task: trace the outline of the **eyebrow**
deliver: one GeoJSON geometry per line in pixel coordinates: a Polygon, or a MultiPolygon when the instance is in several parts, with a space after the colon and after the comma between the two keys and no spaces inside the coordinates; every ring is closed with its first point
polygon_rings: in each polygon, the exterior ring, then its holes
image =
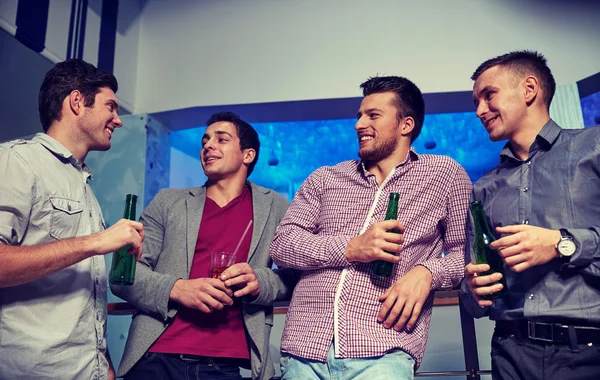
{"type": "MultiPolygon", "coordinates": [[[[216,131],[215,134],[218,135],[227,135],[232,138],[234,137],[228,132],[224,131],[216,131]]],[[[202,138],[202,140],[209,138],[211,137],[209,135],[205,133],[202,138]]]]}
{"type": "MultiPolygon", "coordinates": [[[[382,113],[384,112],[380,109],[376,108],[371,108],[364,111],[365,115],[366,114],[374,112],[378,112],[382,113]]],[[[363,112],[359,111],[357,113],[357,118],[360,118],[362,116],[363,112]]]]}
{"type": "Polygon", "coordinates": [[[474,101],[484,93],[497,89],[497,87],[491,85],[487,85],[476,94],[473,95],[473,99],[474,101]]]}

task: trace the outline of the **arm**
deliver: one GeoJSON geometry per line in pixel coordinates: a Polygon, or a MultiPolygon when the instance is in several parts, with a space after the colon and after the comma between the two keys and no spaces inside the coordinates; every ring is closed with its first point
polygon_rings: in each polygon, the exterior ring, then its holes
{"type": "MultiPolygon", "coordinates": [[[[270,306],[276,301],[287,300],[291,299],[292,292],[302,272],[293,269],[285,268],[271,269],[271,260],[268,260],[268,266],[251,268],[247,263],[239,263],[229,268],[223,273],[221,278],[228,287],[237,286],[242,288],[234,292],[235,297],[244,297],[244,301],[251,304],[270,306]]],[[[273,222],[276,227],[282,219],[289,205],[288,201],[282,197],[276,195],[272,205],[271,216],[275,218],[273,222]]],[[[272,237],[265,234],[261,238],[262,242],[258,245],[262,251],[261,254],[268,258],[268,248],[272,241],[272,237]]]]}
{"type": "Polygon", "coordinates": [[[122,220],[108,229],[85,237],[72,238],[35,246],[21,246],[29,221],[32,205],[36,200],[35,175],[21,157],[7,149],[1,149],[0,154],[0,175],[4,180],[0,181],[0,214],[0,276],[0,288],[20,285],[42,278],[94,255],[103,255],[114,251],[128,244],[132,245],[131,253],[140,256],[143,237],[143,228],[139,222],[122,220]]]}
{"type": "Polygon", "coordinates": [[[445,257],[429,259],[414,267],[392,285],[378,300],[383,303],[377,318],[378,322],[383,324],[385,328],[393,328],[398,332],[405,326],[410,330],[416,323],[423,307],[432,290],[439,289],[450,289],[458,286],[463,276],[463,256],[465,244],[465,223],[469,196],[472,186],[469,178],[462,167],[456,165],[456,175],[450,181],[450,186],[446,202],[446,215],[443,221],[443,248],[448,253],[445,257]]]}
{"type": "MultiPolygon", "coordinates": [[[[472,251],[475,233],[474,228],[474,222],[472,214],[469,208],[465,233],[466,237],[466,246],[464,252],[464,262],[467,263],[465,270],[465,278],[462,280],[459,293],[460,300],[470,314],[475,318],[480,318],[489,314],[489,307],[494,302],[490,301],[486,301],[480,304],[482,300],[478,294],[490,294],[496,290],[485,287],[495,281],[491,276],[480,276],[478,275],[490,267],[487,265],[476,265],[472,263],[474,255],[472,251]],[[479,279],[475,280],[476,276],[479,279]]],[[[471,196],[471,201],[475,200],[473,192],[471,196]]]]}
{"type": "Polygon", "coordinates": [[[302,270],[310,270],[331,267],[344,267],[348,265],[345,255],[345,249],[352,236],[326,236],[318,235],[319,231],[318,221],[321,205],[320,195],[322,190],[321,173],[324,167],[313,172],[301,186],[288,210],[276,231],[270,250],[271,257],[277,266],[302,270]]]}
{"type": "MultiPolygon", "coordinates": [[[[162,189],[144,210],[140,216],[140,220],[144,226],[146,236],[143,245],[143,253],[136,267],[136,278],[134,284],[129,286],[110,285],[112,292],[145,313],[158,316],[164,321],[174,316],[177,310],[178,305],[170,301],[170,295],[174,285],[178,278],[169,274],[154,272],[155,267],[163,250],[163,239],[167,222],[165,206],[168,196],[162,189]]],[[[183,230],[181,236],[185,236],[183,230]]]]}
{"type": "Polygon", "coordinates": [[[357,236],[343,235],[319,235],[319,216],[322,205],[319,195],[323,192],[320,177],[324,167],[311,174],[300,188],[277,230],[269,253],[277,266],[301,270],[310,270],[326,268],[346,267],[351,262],[370,262],[380,260],[398,263],[399,257],[385,252],[400,252],[403,239],[402,234],[386,233],[387,230],[396,228],[402,232],[405,228],[398,221],[393,220],[374,223],[362,234],[357,236]]]}
{"type": "MultiPolygon", "coordinates": [[[[144,312],[165,321],[173,317],[180,305],[199,310],[206,313],[221,309],[226,305],[232,305],[232,291],[226,287],[221,280],[203,278],[188,280],[179,278],[171,274],[155,272],[155,268],[161,255],[171,253],[163,250],[163,240],[168,223],[167,212],[170,205],[169,201],[172,195],[162,189],[142,213],[140,219],[144,226],[147,237],[144,241],[144,252],[136,268],[136,279],[133,285],[127,286],[111,285],[112,292],[144,312]]],[[[180,235],[186,236],[183,230],[180,235]]]]}
{"type": "Polygon", "coordinates": [[[443,223],[444,230],[443,245],[443,249],[447,254],[442,257],[429,259],[422,263],[431,273],[433,277],[431,290],[450,290],[458,287],[464,275],[464,255],[466,243],[465,232],[465,225],[467,218],[469,203],[469,196],[472,189],[472,185],[470,179],[464,169],[460,166],[456,165],[457,172],[454,179],[450,180],[450,188],[447,200],[447,211],[443,223]]]}

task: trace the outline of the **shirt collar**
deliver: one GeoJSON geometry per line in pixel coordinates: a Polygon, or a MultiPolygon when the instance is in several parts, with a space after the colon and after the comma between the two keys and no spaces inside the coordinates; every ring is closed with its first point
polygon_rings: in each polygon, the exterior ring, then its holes
{"type": "Polygon", "coordinates": [[[92,171],[84,164],[80,163],[78,159],[65,147],[59,142],[50,136],[44,133],[38,133],[33,137],[32,141],[38,142],[55,155],[60,158],[64,161],[68,162],[78,169],[88,173],[89,177],[93,175],[92,171]]]}
{"type": "MultiPolygon", "coordinates": [[[[400,163],[395,166],[395,170],[396,169],[405,165],[409,162],[411,162],[419,160],[419,154],[416,153],[413,146],[411,146],[408,151],[406,159],[400,163]]],[[[361,171],[364,176],[367,177],[374,174],[368,172],[368,171],[365,166],[364,162],[362,159],[357,161],[357,169],[361,171]]]]}
{"type": "MultiPolygon", "coordinates": [[[[548,150],[554,143],[558,137],[562,129],[557,123],[550,119],[542,128],[536,137],[536,138],[529,151],[529,157],[533,156],[539,149],[543,149],[548,150]]],[[[507,142],[502,149],[500,153],[500,162],[503,162],[508,159],[517,160],[510,148],[510,142],[507,142]]]]}

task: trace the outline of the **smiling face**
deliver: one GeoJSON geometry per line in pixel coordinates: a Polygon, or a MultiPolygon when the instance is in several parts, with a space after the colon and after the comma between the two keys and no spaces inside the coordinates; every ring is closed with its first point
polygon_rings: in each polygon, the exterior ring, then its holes
{"type": "Polygon", "coordinates": [[[242,150],[236,127],[233,123],[225,121],[219,121],[208,126],[202,139],[202,147],[200,155],[202,165],[206,176],[212,181],[239,176],[245,180],[248,169],[246,165],[250,163],[254,158],[254,150],[250,148],[242,150]]]}
{"type": "Polygon", "coordinates": [[[402,120],[398,121],[398,112],[393,102],[394,102],[396,95],[390,92],[372,94],[367,96],[362,100],[360,108],[357,114],[357,122],[355,127],[359,141],[359,150],[358,154],[361,159],[371,162],[379,162],[391,156],[399,147],[399,143],[401,136],[401,128],[402,120]]]}
{"type": "Polygon", "coordinates": [[[476,107],[476,115],[481,121],[489,135],[491,141],[511,140],[519,130],[521,121],[525,119],[527,115],[527,103],[524,96],[525,93],[522,81],[518,81],[510,71],[500,66],[494,66],[483,72],[477,79],[474,85],[473,94],[474,103],[476,107]]]}
{"type": "Polygon", "coordinates": [[[111,147],[111,136],[115,129],[122,126],[122,122],[118,115],[118,103],[114,92],[110,89],[103,86],[95,96],[94,104],[90,107],[82,107],[82,112],[78,121],[79,129],[87,144],[89,151],[94,150],[105,151],[111,147]]]}

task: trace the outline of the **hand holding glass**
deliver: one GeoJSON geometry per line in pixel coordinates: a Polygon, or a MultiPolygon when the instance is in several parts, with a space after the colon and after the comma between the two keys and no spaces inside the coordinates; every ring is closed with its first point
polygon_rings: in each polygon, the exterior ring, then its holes
{"type": "Polygon", "coordinates": [[[235,253],[231,252],[212,252],[211,254],[210,277],[215,279],[219,279],[222,273],[229,267],[235,263],[235,253]]]}

